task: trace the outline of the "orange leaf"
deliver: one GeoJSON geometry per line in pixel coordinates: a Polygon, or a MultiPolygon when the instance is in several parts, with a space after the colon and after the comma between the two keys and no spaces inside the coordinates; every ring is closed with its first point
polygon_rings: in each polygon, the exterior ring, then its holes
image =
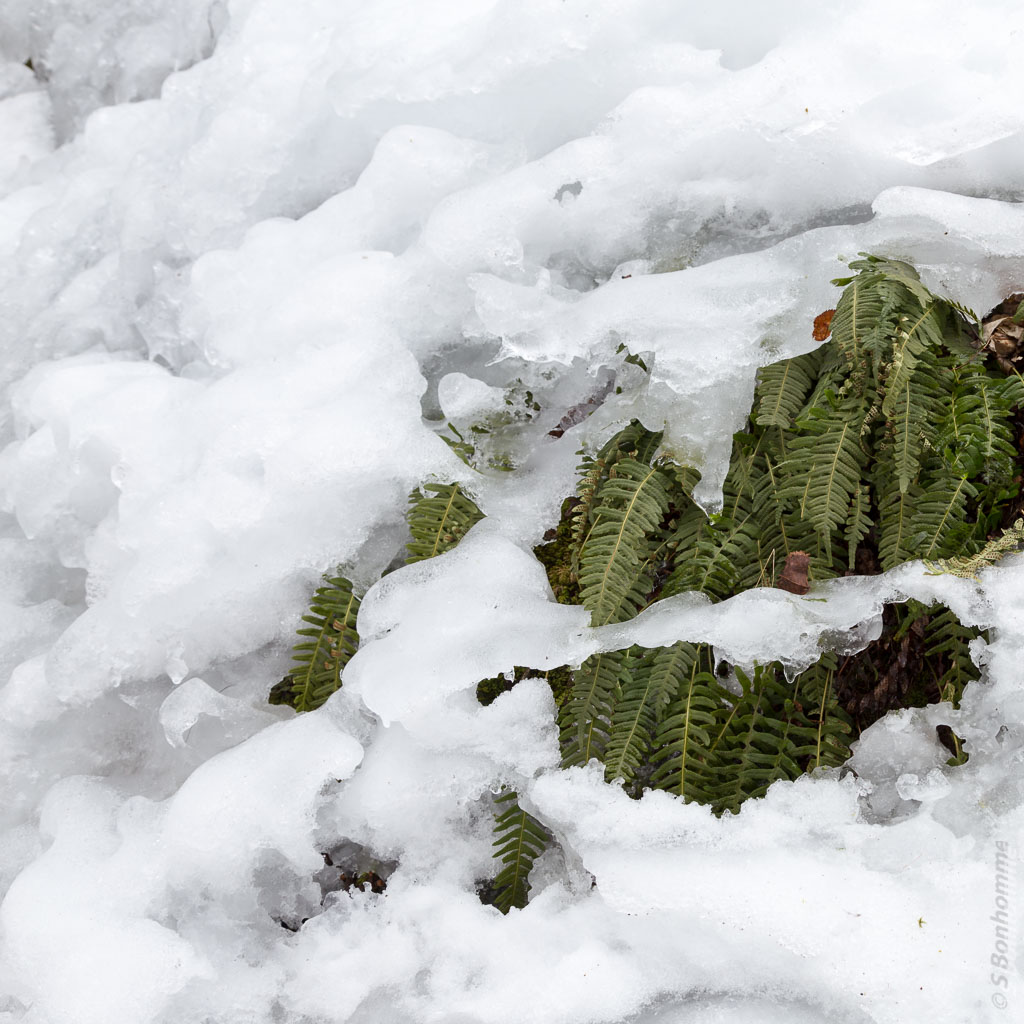
{"type": "Polygon", "coordinates": [[[829,336],[831,329],[831,322],[835,313],[835,309],[830,309],[820,314],[814,319],[813,334],[814,341],[823,341],[829,336]]]}

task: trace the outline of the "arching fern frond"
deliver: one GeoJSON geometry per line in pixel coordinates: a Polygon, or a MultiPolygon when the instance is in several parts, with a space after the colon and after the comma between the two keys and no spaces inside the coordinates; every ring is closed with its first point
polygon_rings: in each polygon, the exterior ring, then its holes
{"type": "Polygon", "coordinates": [[[595,515],[595,524],[584,544],[580,558],[579,580],[582,603],[591,612],[593,625],[603,625],[629,618],[642,606],[650,586],[641,574],[641,568],[647,561],[652,541],[668,508],[668,496],[665,489],[665,475],[659,467],[645,465],[628,456],[615,463],[614,473],[601,485],[595,515]]]}
{"type": "Polygon", "coordinates": [[[865,416],[865,399],[856,395],[836,403],[830,412],[818,411],[803,422],[805,434],[793,441],[790,448],[791,454],[785,466],[789,481],[782,491],[783,497],[798,502],[800,516],[811,521],[823,538],[827,560],[831,561],[831,536],[847,522],[851,499],[860,484],[867,459],[861,443],[861,431],[865,416]]]}
{"type": "Polygon", "coordinates": [[[270,703],[287,704],[302,712],[318,709],[342,684],[342,672],[359,645],[356,623],[360,600],[354,595],[352,582],[342,577],[325,577],[325,584],[315,591],[308,613],[301,618],[308,625],[298,630],[299,636],[306,638],[295,645],[293,652],[295,667],[272,691],[270,703]]]}
{"type": "Polygon", "coordinates": [[[1019,550],[1024,544],[1024,519],[1018,519],[999,536],[988,542],[977,554],[970,556],[960,556],[934,560],[925,559],[925,565],[930,575],[948,574],[967,579],[977,579],[979,571],[997,563],[1005,554],[1019,550]]]}
{"type": "Polygon", "coordinates": [[[497,803],[494,831],[495,858],[504,864],[493,882],[493,905],[506,915],[512,907],[522,908],[527,905],[529,894],[529,874],[535,862],[550,842],[550,835],[538,821],[519,806],[517,793],[508,790],[495,798],[497,803]]]}
{"type": "Polygon", "coordinates": [[[716,600],[721,600],[740,590],[755,585],[760,573],[758,525],[747,500],[741,507],[733,510],[735,518],[724,514],[712,523],[685,560],[677,564],[666,584],[665,593],[669,595],[691,590],[701,591],[716,600]]]}
{"type": "Polygon", "coordinates": [[[933,664],[937,662],[943,668],[935,680],[940,700],[950,702],[958,708],[965,686],[970,682],[979,678],[979,671],[969,655],[969,643],[977,636],[977,631],[963,626],[950,609],[946,608],[929,620],[927,631],[928,646],[925,652],[933,664]]]}
{"type": "Polygon", "coordinates": [[[653,783],[658,788],[674,793],[688,801],[713,802],[716,794],[715,761],[710,753],[721,715],[729,696],[711,672],[706,647],[680,643],[667,650],[674,653],[665,659],[665,666],[677,687],[656,734],[653,783]]]}
{"type": "Polygon", "coordinates": [[[948,485],[932,487],[917,498],[911,520],[911,542],[914,556],[926,559],[934,559],[947,556],[954,550],[961,550],[970,531],[962,528],[966,520],[968,499],[977,496],[977,489],[966,479],[948,481],[948,485]]]}
{"type": "Polygon", "coordinates": [[[408,555],[407,564],[434,557],[453,548],[472,525],[483,518],[483,514],[472,499],[468,496],[458,483],[428,483],[411,492],[407,517],[412,539],[407,545],[408,555]]]}
{"type": "Polygon", "coordinates": [[[904,390],[914,376],[918,363],[928,348],[939,349],[943,344],[941,310],[937,302],[930,301],[924,308],[897,315],[890,363],[884,379],[885,395],[882,406],[882,413],[887,418],[892,416],[904,390]]]}
{"type": "Polygon", "coordinates": [[[563,767],[586,764],[594,757],[603,759],[614,709],[621,686],[628,686],[631,668],[631,651],[599,652],[586,660],[575,672],[571,696],[560,714],[560,734],[563,767]]]}
{"type": "Polygon", "coordinates": [[[886,570],[914,558],[912,519],[917,502],[923,493],[919,486],[912,484],[906,492],[900,489],[898,480],[890,478],[885,484],[880,497],[878,532],[878,552],[881,569],[886,570]]]}
{"type": "Polygon", "coordinates": [[[758,370],[757,404],[754,419],[759,426],[777,426],[791,430],[818,378],[824,356],[822,349],[816,349],[810,353],[771,364],[758,370]]]}
{"type": "Polygon", "coordinates": [[[715,758],[716,787],[713,808],[719,813],[728,810],[736,813],[745,799],[763,796],[773,782],[783,779],[794,779],[803,773],[808,759],[818,757],[828,749],[821,741],[820,731],[841,732],[839,724],[825,719],[824,725],[811,719],[796,699],[791,687],[779,677],[774,667],[757,665],[752,680],[738,669],[736,673],[742,687],[742,695],[733,698],[733,703],[711,748],[715,758]]]}
{"type": "Polygon", "coordinates": [[[873,339],[880,331],[884,332],[888,326],[882,322],[883,299],[878,287],[883,278],[882,274],[875,272],[864,272],[846,280],[846,285],[837,305],[831,324],[832,339],[849,364],[860,366],[866,357],[873,339]]]}
{"type": "Polygon", "coordinates": [[[817,662],[800,674],[794,685],[793,698],[817,730],[814,743],[805,745],[802,752],[805,759],[804,770],[810,772],[819,767],[833,767],[843,764],[850,756],[848,737],[852,730],[848,718],[839,705],[836,692],[837,658],[833,652],[825,652],[817,662]]]}
{"type": "Polygon", "coordinates": [[[984,484],[997,486],[1008,481],[1014,475],[1014,461],[1018,454],[1014,444],[1014,437],[1009,414],[1013,404],[1012,391],[1005,386],[1005,382],[997,382],[980,372],[964,373],[962,380],[962,390],[956,396],[966,453],[970,453],[970,462],[967,468],[969,475],[980,475],[984,484]]]}
{"type": "Polygon", "coordinates": [[[621,684],[621,694],[612,716],[610,732],[604,756],[606,778],[610,781],[620,779],[627,784],[632,781],[636,772],[649,755],[656,727],[666,705],[678,689],[680,677],[687,673],[696,656],[696,649],[690,644],[678,643],[670,647],[648,650],[638,657],[632,672],[621,684]]]}

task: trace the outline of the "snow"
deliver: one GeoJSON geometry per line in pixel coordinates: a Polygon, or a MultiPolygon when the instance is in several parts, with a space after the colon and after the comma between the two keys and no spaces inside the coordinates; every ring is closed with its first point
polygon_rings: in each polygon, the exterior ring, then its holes
{"type": "Polygon", "coordinates": [[[1024,111],[1018,98],[1021,15],[1015,3],[809,3],[682,5],[660,0],[327,3],[322,0],[0,1],[0,780],[0,1021],[30,1024],[332,1022],[727,1024],[733,1021],[944,1022],[1014,1020],[1024,997],[1017,897],[1024,837],[1024,558],[1009,556],[975,582],[925,575],[921,565],[817,586],[806,596],[750,592],[716,607],[684,594],[625,624],[592,629],[581,610],[556,604],[532,553],[572,486],[578,448],[600,444],[633,415],[660,429],[677,457],[702,467],[700,502],[712,509],[761,365],[811,349],[810,323],[837,295],[828,282],[861,250],[914,261],[926,284],[982,312],[1024,284],[1024,111]],[[560,771],[549,687],[529,678],[484,709],[474,684],[523,664],[538,670],[625,645],[705,639],[730,661],[808,664],[822,647],[854,651],[876,635],[884,603],[909,599],[946,601],[964,622],[992,628],[973,653],[986,672],[961,703],[890,714],[859,741],[850,767],[774,786],[766,797],[723,819],[657,792],[633,802],[592,767],[560,771]],[[358,621],[363,643],[336,698],[304,717],[267,704],[313,585],[337,565],[368,592],[358,621]],[[537,866],[531,905],[504,918],[475,895],[491,868],[491,796],[511,785],[562,846],[537,866]],[[378,577],[402,551],[407,492],[426,479],[461,480],[487,515],[452,553],[378,577]],[[1005,989],[993,981],[996,854],[1009,852],[1012,934],[1005,989]],[[436,435],[445,417],[461,429],[491,419],[481,450],[515,470],[473,472],[436,435]],[[323,851],[364,869],[388,866],[387,892],[322,892],[323,851]],[[934,732],[950,724],[972,756],[953,770],[934,732]],[[621,362],[620,344],[652,366],[650,377],[621,362]],[[597,410],[549,437],[571,408],[597,410]]]}

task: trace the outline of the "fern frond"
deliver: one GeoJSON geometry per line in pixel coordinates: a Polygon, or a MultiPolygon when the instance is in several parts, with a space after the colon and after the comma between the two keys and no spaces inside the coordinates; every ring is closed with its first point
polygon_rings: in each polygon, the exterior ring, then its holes
{"type": "Polygon", "coordinates": [[[737,519],[722,517],[710,525],[705,535],[689,553],[689,557],[677,564],[665,586],[666,596],[691,590],[701,591],[716,600],[722,600],[741,590],[755,585],[760,572],[759,528],[749,507],[737,511],[737,519]]]}
{"type": "Polygon", "coordinates": [[[494,895],[493,903],[504,915],[513,907],[522,908],[527,905],[529,894],[529,874],[535,862],[550,842],[550,835],[539,822],[520,807],[517,794],[512,790],[496,797],[496,805],[509,805],[503,810],[496,809],[494,829],[494,858],[504,865],[493,882],[494,895]]]}
{"type": "Polygon", "coordinates": [[[850,750],[847,738],[852,731],[848,717],[839,705],[835,690],[837,659],[835,653],[827,652],[816,663],[799,675],[794,686],[793,700],[798,701],[817,731],[813,745],[804,746],[802,752],[806,759],[804,770],[810,772],[819,767],[834,767],[842,764],[850,757],[850,750]]]}
{"type": "Polygon", "coordinates": [[[573,547],[572,564],[572,572],[578,571],[578,561],[580,552],[593,524],[593,509],[596,499],[598,486],[604,475],[607,463],[604,458],[591,459],[587,456],[579,468],[580,481],[577,487],[578,504],[573,511],[571,533],[573,547]]]}
{"type": "Polygon", "coordinates": [[[804,405],[806,400],[818,379],[824,356],[822,349],[816,349],[809,353],[765,366],[758,371],[756,410],[753,421],[760,426],[776,426],[791,430],[804,405]]]}
{"type": "Polygon", "coordinates": [[[763,796],[772,783],[781,779],[794,779],[804,772],[803,763],[822,748],[819,738],[819,728],[792,698],[789,686],[778,678],[774,666],[757,665],[752,680],[739,670],[735,671],[743,689],[727,716],[712,747],[716,760],[715,773],[718,779],[713,806],[717,813],[727,810],[737,813],[744,800],[763,796]]]}
{"type": "Polygon", "coordinates": [[[575,671],[571,696],[560,714],[560,733],[563,767],[586,764],[593,758],[603,759],[611,724],[613,712],[621,686],[629,686],[631,650],[598,653],[589,658],[575,671]]]}
{"type": "Polygon", "coordinates": [[[316,710],[342,685],[342,672],[359,645],[356,623],[360,600],[354,595],[352,583],[343,577],[324,577],[326,583],[315,591],[309,610],[302,618],[307,625],[298,630],[298,635],[305,638],[293,647],[294,665],[289,674],[275,690],[271,703],[289,704],[301,712],[316,710]]]}
{"type": "Polygon", "coordinates": [[[407,517],[412,539],[407,545],[408,555],[407,564],[434,557],[452,549],[471,527],[482,518],[483,514],[474,502],[457,483],[442,484],[428,483],[411,492],[407,517]]]}
{"type": "Polygon", "coordinates": [[[886,413],[887,418],[883,442],[880,453],[887,464],[884,469],[885,475],[895,475],[901,490],[906,491],[912,482],[917,479],[923,450],[928,443],[927,434],[934,431],[934,417],[935,409],[929,389],[927,376],[919,375],[904,381],[898,393],[890,391],[886,396],[886,402],[893,399],[886,413]]]}
{"type": "Polygon", "coordinates": [[[999,536],[988,542],[977,554],[970,556],[960,556],[934,560],[925,559],[924,563],[929,575],[950,574],[961,578],[977,580],[979,570],[996,564],[1005,554],[1019,550],[1024,543],[1024,519],[1018,519],[999,536]]]}
{"type": "Polygon", "coordinates": [[[794,440],[791,445],[791,454],[784,467],[790,480],[782,490],[783,496],[793,498],[799,502],[800,516],[812,522],[823,539],[827,560],[831,561],[831,540],[833,533],[846,523],[851,500],[861,481],[867,458],[861,443],[861,430],[865,415],[865,400],[859,396],[845,399],[828,412],[821,411],[804,421],[805,435],[794,440]]]}
{"type": "Polygon", "coordinates": [[[621,681],[621,695],[612,716],[610,732],[603,760],[606,766],[606,778],[610,781],[620,779],[628,785],[649,754],[657,724],[666,704],[677,693],[680,678],[688,672],[698,654],[692,645],[681,642],[669,647],[646,651],[627,678],[621,681]]]}
{"type": "Polygon", "coordinates": [[[883,487],[879,507],[879,527],[878,546],[879,562],[884,571],[914,558],[912,520],[916,505],[922,494],[921,488],[913,484],[906,491],[902,491],[897,480],[890,479],[883,487]]]}
{"type": "Polygon", "coordinates": [[[836,312],[831,323],[832,338],[837,348],[851,365],[858,366],[862,363],[876,334],[885,327],[882,323],[883,298],[879,291],[878,285],[883,278],[881,274],[873,271],[868,271],[848,280],[836,307],[836,312]]]}
{"type": "Polygon", "coordinates": [[[591,612],[593,625],[598,626],[630,618],[644,603],[650,584],[641,576],[641,568],[647,561],[651,543],[668,509],[668,496],[665,488],[666,476],[658,466],[647,466],[626,455],[615,464],[614,473],[601,486],[595,511],[595,524],[585,542],[580,557],[579,581],[582,603],[591,612]]]}
{"type": "Polygon", "coordinates": [[[711,802],[714,798],[715,781],[710,756],[712,737],[716,732],[719,716],[728,694],[708,670],[706,649],[681,643],[669,649],[674,654],[665,656],[665,668],[676,684],[675,694],[657,731],[655,742],[655,771],[651,781],[656,787],[674,793],[688,801],[711,802]]]}
{"type": "Polygon", "coordinates": [[[956,397],[958,413],[961,419],[961,432],[966,458],[968,476],[980,476],[984,484],[996,486],[1011,479],[1014,474],[1014,463],[1018,453],[1015,447],[1010,412],[1013,405],[1013,392],[1006,382],[997,382],[983,373],[964,373],[961,382],[962,390],[956,397]]]}
{"type": "Polygon", "coordinates": [[[911,541],[913,556],[925,559],[941,558],[955,550],[961,549],[965,537],[963,529],[957,529],[965,522],[968,499],[977,496],[977,489],[965,478],[955,481],[950,481],[949,485],[930,488],[917,498],[911,520],[911,541]]]}
{"type": "Polygon", "coordinates": [[[851,499],[847,518],[844,528],[844,536],[847,546],[847,568],[853,570],[855,566],[857,548],[867,535],[872,526],[871,515],[871,492],[868,484],[862,483],[856,489],[851,499]]]}
{"type": "Polygon", "coordinates": [[[944,608],[940,613],[931,617],[927,627],[927,641],[926,656],[933,662],[940,661],[944,669],[936,678],[940,701],[948,701],[958,708],[965,686],[970,682],[979,678],[979,671],[969,655],[969,645],[979,632],[962,625],[950,609],[944,608]]]}
{"type": "Polygon", "coordinates": [[[921,310],[913,310],[909,314],[897,314],[892,350],[892,360],[884,380],[885,392],[881,412],[887,418],[892,417],[905,389],[913,377],[919,361],[927,348],[940,348],[943,342],[942,325],[938,304],[932,300],[921,310]]]}

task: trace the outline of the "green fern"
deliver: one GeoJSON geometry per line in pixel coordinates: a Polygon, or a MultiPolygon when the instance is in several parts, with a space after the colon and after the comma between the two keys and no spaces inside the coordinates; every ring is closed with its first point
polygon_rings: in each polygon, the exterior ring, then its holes
{"type": "Polygon", "coordinates": [[[586,764],[593,758],[603,758],[611,728],[612,717],[620,689],[624,685],[628,686],[631,672],[632,650],[598,653],[588,658],[574,674],[574,682],[570,697],[562,712],[560,724],[563,767],[586,764]]]}
{"type": "Polygon", "coordinates": [[[882,318],[884,299],[877,287],[883,276],[872,269],[860,268],[866,271],[846,280],[846,284],[830,326],[833,343],[848,365],[860,366],[864,361],[877,335],[888,328],[882,318]]]}
{"type": "MultiPolygon", "coordinates": [[[[597,627],[626,620],[660,598],[694,589],[716,601],[776,580],[790,553],[806,552],[813,581],[924,558],[930,570],[970,577],[1024,543],[1024,518],[987,544],[1020,490],[1019,416],[1024,406],[1024,378],[999,374],[968,343],[977,333],[974,313],[930,293],[909,264],[862,253],[841,285],[830,341],[813,352],[761,369],[748,429],[736,435],[720,513],[708,518],[692,499],[699,473],[658,456],[663,435],[634,420],[581,462],[575,496],[565,501],[562,520],[544,550],[545,567],[561,601],[580,601],[597,627]]],[[[557,698],[563,766],[602,761],[607,779],[620,781],[634,796],[650,785],[734,814],[745,800],[762,796],[773,782],[841,763],[848,757],[852,720],[863,728],[886,674],[845,675],[849,661],[828,653],[791,681],[776,664],[755,665],[751,677],[735,670],[739,694],[724,688],[716,676],[711,648],[681,642],[651,651],[636,647],[593,655],[578,668],[547,672],[557,698]]],[[[318,706],[341,685],[343,667],[359,645],[355,625],[358,602],[348,581],[336,576],[317,591],[296,651],[296,667],[271,696],[304,711],[318,706]]],[[[910,665],[923,665],[918,695],[906,696],[906,680],[894,687],[908,699],[957,700],[977,673],[967,645],[975,634],[947,611],[908,606],[889,616],[884,642],[910,665]]],[[[527,905],[530,867],[552,839],[510,792],[498,797],[494,846],[502,867],[493,883],[494,903],[503,912],[527,905]]],[[[408,563],[451,550],[483,514],[459,483],[427,483],[410,495],[408,563]]],[[[465,462],[474,460],[473,446],[455,429],[446,441],[465,462]]],[[[479,692],[489,700],[515,681],[491,680],[479,692]]]]}
{"type": "Polygon", "coordinates": [[[325,578],[325,584],[315,591],[308,613],[302,617],[307,625],[298,630],[299,636],[306,638],[295,644],[293,656],[295,665],[289,674],[272,690],[270,702],[274,704],[287,704],[302,712],[315,710],[341,687],[343,670],[359,645],[356,621],[360,603],[349,580],[337,576],[325,578]]]}
{"type": "Polygon", "coordinates": [[[710,653],[706,647],[680,643],[667,650],[673,653],[665,656],[669,673],[675,682],[675,692],[659,726],[654,745],[655,750],[652,783],[658,788],[674,793],[688,801],[714,803],[716,796],[715,762],[712,755],[713,739],[719,732],[718,725],[722,710],[727,704],[729,695],[710,672],[710,653]]]}
{"type": "Polygon", "coordinates": [[[412,492],[409,501],[408,521],[412,539],[407,545],[408,555],[407,564],[434,557],[452,549],[476,522],[483,518],[483,514],[472,499],[466,494],[458,483],[428,483],[412,492]]]}
{"type": "Polygon", "coordinates": [[[579,578],[582,603],[591,612],[593,625],[603,625],[632,617],[643,604],[651,586],[643,573],[651,552],[651,541],[668,509],[668,497],[665,487],[666,477],[658,465],[650,466],[628,456],[618,460],[601,486],[598,498],[599,512],[581,551],[579,578]]]}
{"type": "Polygon", "coordinates": [[[761,427],[775,426],[787,429],[792,429],[819,377],[824,354],[822,349],[816,349],[808,354],[774,363],[762,368],[758,374],[758,394],[754,422],[761,427]]]}
{"type": "Polygon", "coordinates": [[[1019,550],[1024,543],[1024,519],[1018,519],[998,537],[990,541],[975,555],[951,557],[933,561],[925,559],[926,568],[931,575],[949,574],[966,579],[977,579],[979,571],[997,563],[1005,554],[1019,550]]]}
{"type": "Polygon", "coordinates": [[[757,665],[752,679],[737,669],[736,674],[742,688],[741,695],[732,698],[731,706],[719,713],[721,724],[709,750],[714,762],[713,808],[719,812],[727,810],[737,812],[746,799],[762,796],[773,782],[784,779],[792,780],[804,773],[810,759],[815,767],[822,764],[840,764],[850,754],[839,739],[848,729],[846,722],[822,708],[818,719],[810,717],[798,701],[799,687],[795,690],[780,677],[775,667],[757,665]]]}
{"type": "MultiPolygon", "coordinates": [[[[874,549],[882,567],[974,544],[995,495],[1012,492],[1009,412],[1024,401],[1024,380],[990,377],[960,345],[965,313],[928,292],[909,264],[868,255],[855,263],[832,323],[833,340],[818,351],[762,369],[749,431],[736,437],[721,513],[709,519],[691,500],[696,473],[654,460],[659,437],[633,422],[582,466],[575,525],[583,599],[597,625],[630,617],[654,598],[696,589],[716,600],[775,580],[787,556],[798,549],[810,553],[812,578],[825,579],[854,568],[862,545],[874,549]]],[[[838,705],[836,660],[829,654],[791,684],[782,682],[775,668],[758,666],[739,699],[727,694],[689,644],[652,652],[622,651],[594,656],[576,672],[572,696],[562,711],[563,764],[602,759],[608,777],[634,787],[641,780],[724,810],[764,791],[772,780],[845,760],[850,724],[838,705]]],[[[967,670],[939,641],[953,627],[936,623],[929,657],[946,678],[943,693],[959,688],[950,676],[967,670]]]]}
{"type": "Polygon", "coordinates": [[[974,632],[964,627],[949,609],[943,609],[938,615],[933,616],[929,624],[929,645],[926,652],[932,663],[940,665],[940,671],[936,672],[935,685],[941,701],[948,701],[958,708],[965,686],[970,682],[979,678],[979,672],[969,655],[969,643],[974,637],[974,632]]]}
{"type": "Polygon", "coordinates": [[[653,743],[655,730],[666,706],[678,690],[680,676],[688,671],[696,657],[696,650],[689,644],[679,643],[671,647],[651,650],[637,656],[631,672],[620,681],[620,696],[611,719],[610,737],[603,757],[609,781],[620,779],[626,784],[631,783],[637,772],[647,760],[653,743]]]}
{"type": "Polygon", "coordinates": [[[831,561],[832,538],[847,523],[852,498],[860,486],[868,458],[861,442],[861,434],[867,410],[865,397],[858,395],[841,400],[830,398],[830,409],[815,409],[801,424],[804,434],[791,442],[790,455],[783,468],[789,479],[782,489],[783,499],[798,502],[800,517],[813,523],[823,541],[826,561],[831,561]]]}
{"type": "Polygon", "coordinates": [[[496,809],[494,829],[494,857],[504,865],[492,883],[494,904],[504,915],[513,907],[522,908],[527,905],[529,893],[529,874],[535,862],[550,842],[550,835],[539,822],[520,807],[515,791],[506,791],[495,798],[498,805],[507,805],[504,810],[496,809]]]}

